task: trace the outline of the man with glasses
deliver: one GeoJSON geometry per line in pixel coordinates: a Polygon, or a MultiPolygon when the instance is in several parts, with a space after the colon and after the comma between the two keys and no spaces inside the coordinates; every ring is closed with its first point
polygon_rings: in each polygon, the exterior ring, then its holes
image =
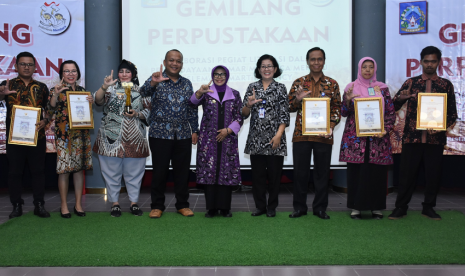
{"type": "Polygon", "coordinates": [[[335,126],[340,122],[341,116],[341,101],[339,87],[338,83],[333,79],[323,74],[323,70],[325,63],[325,52],[317,46],[308,51],[306,57],[307,63],[310,69],[310,74],[295,80],[290,91],[289,96],[290,112],[297,112],[294,135],[293,136],[293,146],[294,182],[293,189],[293,202],[294,212],[289,215],[290,218],[296,218],[307,214],[308,207],[306,203],[310,173],[310,169],[311,155],[313,150],[314,162],[313,176],[315,191],[315,197],[312,206],[314,215],[322,219],[329,219],[330,217],[326,214],[326,210],[328,203],[328,185],[330,170],[331,155],[333,142],[333,131],[335,126]],[[302,135],[302,102],[303,98],[330,98],[330,133],[326,135],[321,134],[317,136],[311,135],[302,135]]]}
{"type": "Polygon", "coordinates": [[[180,51],[174,49],[167,52],[164,59],[165,72],[161,64],[160,71],[152,74],[140,89],[141,96],[148,96],[152,98],[149,122],[149,143],[151,151],[153,171],[152,177],[151,206],[150,218],[160,218],[165,208],[165,191],[170,162],[173,168],[175,196],[176,200],[175,206],[178,212],[184,216],[189,217],[194,215],[189,206],[188,181],[192,148],[192,144],[197,144],[198,136],[198,117],[197,108],[190,105],[190,98],[194,93],[191,81],[181,76],[180,72],[183,66],[183,57],[180,51]]]}
{"type": "MultiPolygon", "coordinates": [[[[22,216],[22,205],[25,203],[21,197],[22,183],[22,177],[25,165],[27,162],[31,175],[31,181],[33,193],[33,202],[35,206],[34,215],[45,218],[51,215],[44,209],[44,192],[45,176],[44,169],[46,149],[46,143],[44,127],[49,121],[47,112],[42,112],[41,119],[36,125],[36,130],[38,133],[37,146],[29,146],[9,144],[6,145],[7,156],[9,164],[8,173],[8,183],[10,196],[10,200],[13,205],[13,210],[9,216],[11,218],[22,216]]],[[[28,52],[22,52],[17,55],[16,60],[15,68],[18,73],[17,77],[10,80],[4,81],[0,84],[0,101],[5,99],[7,107],[7,117],[6,121],[7,137],[9,135],[13,105],[17,105],[40,108],[43,110],[47,105],[49,94],[49,90],[45,84],[32,78],[36,68],[34,56],[28,52]]]]}

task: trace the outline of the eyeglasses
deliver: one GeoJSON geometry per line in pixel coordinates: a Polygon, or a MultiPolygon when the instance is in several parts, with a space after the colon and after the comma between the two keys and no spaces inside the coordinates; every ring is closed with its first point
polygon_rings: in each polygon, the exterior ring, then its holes
{"type": "Polygon", "coordinates": [[[261,66],[261,69],[264,70],[268,69],[272,69],[275,67],[271,65],[268,66],[261,66]]]}
{"type": "Polygon", "coordinates": [[[67,75],[73,75],[77,74],[77,70],[71,70],[73,71],[65,70],[62,72],[67,75]]]}
{"type": "Polygon", "coordinates": [[[19,66],[23,68],[28,67],[32,67],[36,64],[32,63],[25,63],[21,62],[23,63],[19,63],[19,66]]]}
{"type": "Polygon", "coordinates": [[[226,78],[226,73],[214,73],[214,78],[226,78]]]}

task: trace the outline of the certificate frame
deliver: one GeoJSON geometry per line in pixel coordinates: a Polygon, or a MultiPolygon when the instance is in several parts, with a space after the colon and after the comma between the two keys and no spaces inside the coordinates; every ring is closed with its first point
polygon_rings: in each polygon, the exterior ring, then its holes
{"type": "Polygon", "coordinates": [[[39,131],[35,131],[35,125],[40,121],[40,118],[42,110],[41,108],[24,106],[18,105],[13,105],[11,117],[11,121],[8,139],[8,144],[22,145],[27,146],[37,146],[38,132],[39,131]],[[36,118],[34,125],[34,126],[28,126],[34,128],[34,135],[33,142],[31,141],[23,141],[20,139],[15,139],[15,137],[13,137],[15,122],[15,117],[17,113],[17,110],[29,111],[38,113],[31,118],[36,118]]]}
{"type": "MultiPolygon", "coordinates": [[[[430,129],[444,131],[447,129],[447,93],[429,93],[423,92],[418,94],[417,109],[417,113],[416,130],[425,130],[430,129]],[[442,98],[443,103],[442,108],[443,109],[442,116],[439,120],[435,120],[436,123],[440,121],[443,125],[435,126],[431,125],[429,122],[434,121],[432,120],[426,122],[430,117],[428,111],[421,113],[422,107],[428,104],[423,100],[429,99],[426,97],[432,98],[430,97],[435,97],[442,98]],[[423,115],[424,118],[422,118],[422,114],[423,115]]],[[[437,110],[433,110],[432,113],[433,113],[437,110]]]]}
{"type": "Polygon", "coordinates": [[[310,135],[329,134],[330,132],[330,98],[326,97],[324,98],[303,98],[302,101],[302,135],[310,135]],[[319,101],[321,105],[322,102],[326,108],[326,122],[324,123],[323,124],[321,128],[325,128],[325,131],[321,131],[317,130],[313,131],[311,130],[307,130],[306,125],[307,127],[307,116],[312,116],[312,114],[307,114],[307,108],[306,108],[308,104],[314,104],[319,101]]]}
{"type": "Polygon", "coordinates": [[[355,98],[354,101],[355,116],[356,132],[357,137],[362,137],[373,136],[378,134],[382,134],[384,129],[384,119],[383,102],[383,98],[381,97],[369,97],[367,98],[355,98]],[[380,121],[380,131],[364,131],[360,129],[360,125],[361,123],[359,119],[360,112],[359,111],[359,103],[366,102],[367,102],[370,101],[376,102],[375,105],[378,108],[380,121]]]}
{"type": "Polygon", "coordinates": [[[92,103],[88,102],[89,106],[90,117],[90,121],[88,122],[77,122],[78,115],[74,114],[73,115],[72,104],[72,103],[70,99],[70,96],[77,95],[87,96],[91,96],[91,93],[86,91],[67,91],[66,95],[67,97],[67,105],[68,109],[69,125],[70,129],[93,129],[94,127],[93,112],[92,107],[92,103]]]}

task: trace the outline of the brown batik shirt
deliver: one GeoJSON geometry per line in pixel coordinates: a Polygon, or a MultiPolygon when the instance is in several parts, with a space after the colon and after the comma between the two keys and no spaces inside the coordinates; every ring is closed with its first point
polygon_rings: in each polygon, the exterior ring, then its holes
{"type": "Polygon", "coordinates": [[[333,144],[333,136],[326,138],[321,136],[307,135],[302,135],[302,101],[296,103],[296,92],[300,85],[306,91],[311,91],[313,92],[305,97],[308,98],[323,98],[327,97],[330,98],[330,126],[334,131],[334,127],[340,122],[341,116],[341,103],[340,90],[337,81],[323,74],[316,82],[311,72],[310,74],[302,77],[293,82],[288,98],[289,100],[289,112],[297,112],[297,114],[292,142],[310,141],[328,144],[333,144]]]}
{"type": "MultiPolygon", "coordinates": [[[[9,126],[11,121],[11,117],[13,105],[19,105],[23,106],[40,108],[44,110],[47,106],[49,94],[49,90],[45,84],[34,79],[26,86],[23,80],[18,77],[9,80],[9,90],[17,92],[6,96],[5,95],[5,99],[7,107],[7,131],[9,131],[9,126]]],[[[38,139],[45,138],[45,131],[43,127],[38,134],[38,139]]],[[[6,85],[6,81],[3,81],[0,86],[6,85]]],[[[41,120],[43,115],[41,111],[41,120]]]]}

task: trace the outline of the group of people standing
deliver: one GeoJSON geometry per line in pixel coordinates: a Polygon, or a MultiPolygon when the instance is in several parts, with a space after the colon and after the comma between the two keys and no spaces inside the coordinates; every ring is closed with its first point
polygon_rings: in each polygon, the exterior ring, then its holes
{"type": "MultiPolygon", "coordinates": [[[[118,79],[113,79],[113,72],[104,78],[102,86],[86,100],[104,107],[104,113],[93,151],[98,154],[101,170],[112,206],[110,216],[119,217],[122,213],[118,201],[123,177],[131,201],[130,212],[140,217],[143,213],[137,204],[146,160],[151,150],[153,169],[150,218],[160,218],[165,210],[165,191],[170,162],[174,173],[175,207],[181,215],[189,217],[195,215],[189,207],[188,179],[192,144],[197,145],[197,184],[204,184],[208,219],[215,216],[231,217],[232,188],[241,183],[238,144],[238,135],[244,120],[250,116],[250,126],[244,153],[250,154],[253,195],[256,208],[251,215],[275,217],[282,169],[287,151],[285,129],[290,123],[290,112],[298,112],[292,139],[294,172],[293,197],[294,210],[288,217],[297,218],[307,214],[307,199],[311,157],[313,151],[315,196],[312,206],[313,214],[322,219],[330,219],[327,213],[331,154],[334,141],[332,132],[342,117],[347,117],[341,144],[340,161],[347,163],[348,208],[352,209],[350,218],[361,219],[361,211],[370,210],[374,219],[382,219],[386,203],[387,166],[393,163],[389,133],[395,123],[395,112],[408,100],[408,110],[403,139],[403,153],[401,159],[401,179],[395,209],[388,218],[399,219],[406,215],[415,186],[420,164],[425,163],[427,184],[422,214],[432,219],[442,219],[434,210],[440,181],[442,150],[446,142],[445,131],[415,130],[418,92],[447,93],[447,128],[452,127],[457,117],[454,88],[448,80],[438,77],[436,72],[442,55],[438,48],[429,45],[421,53],[422,75],[407,80],[393,99],[387,86],[376,78],[377,63],[368,56],[359,61],[357,79],[347,85],[341,99],[339,83],[323,73],[326,57],[324,50],[317,47],[310,49],[305,56],[311,73],[294,81],[288,94],[285,85],[274,80],[283,74],[277,61],[272,55],[262,55],[257,62],[254,74],[258,80],[249,85],[242,100],[240,93],[227,85],[230,75],[228,68],[222,65],[215,66],[212,70],[210,83],[202,85],[195,93],[190,81],[180,75],[183,65],[183,54],[176,49],[168,51],[159,72],[154,72],[140,87],[136,66],[124,59],[118,67],[118,79]],[[367,137],[357,137],[356,132],[354,101],[355,97],[364,98],[375,97],[382,98],[384,128],[383,133],[367,137]],[[330,133],[317,135],[302,135],[302,99],[307,98],[326,98],[330,99],[330,133]],[[126,97],[121,82],[132,82],[131,98],[132,106],[129,112],[124,111],[126,97]],[[199,128],[197,108],[202,105],[203,115],[199,128]],[[146,139],[145,127],[149,125],[149,140],[146,139]]],[[[7,144],[7,153],[10,166],[8,181],[13,211],[9,218],[22,216],[21,173],[27,160],[33,176],[34,214],[48,218],[43,199],[45,144],[43,128],[52,115],[56,115],[57,170],[62,201],[61,217],[71,218],[66,202],[69,174],[73,173],[76,198],[74,213],[79,216],[86,216],[81,204],[83,171],[92,169],[90,130],[70,130],[65,91],[86,91],[76,83],[80,77],[79,66],[73,61],[66,61],[60,65],[60,83],[49,91],[44,84],[31,79],[36,65],[33,55],[23,51],[16,58],[18,77],[0,84],[0,97],[7,101],[7,131],[10,123],[12,105],[17,104],[44,108],[43,118],[37,125],[39,136],[37,147],[29,147],[7,144]]]]}

